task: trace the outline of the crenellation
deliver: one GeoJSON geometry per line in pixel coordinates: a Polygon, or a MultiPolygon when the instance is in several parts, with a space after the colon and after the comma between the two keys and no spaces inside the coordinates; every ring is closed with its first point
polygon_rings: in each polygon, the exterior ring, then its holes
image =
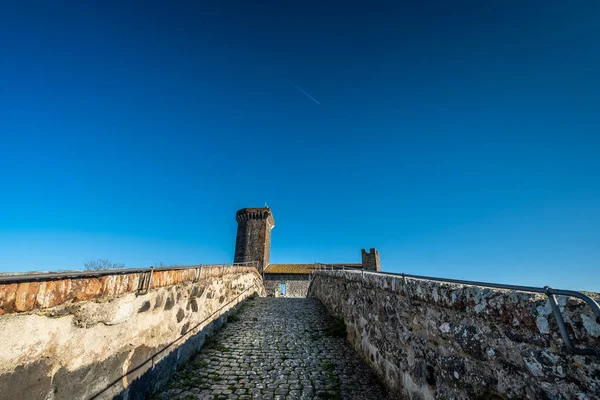
{"type": "Polygon", "coordinates": [[[267,220],[271,219],[270,225],[274,225],[274,220],[271,212],[269,208],[265,207],[266,208],[258,208],[260,209],[252,208],[247,208],[238,210],[236,214],[236,221],[240,222],[247,221],[254,219],[261,220],[267,220]]]}

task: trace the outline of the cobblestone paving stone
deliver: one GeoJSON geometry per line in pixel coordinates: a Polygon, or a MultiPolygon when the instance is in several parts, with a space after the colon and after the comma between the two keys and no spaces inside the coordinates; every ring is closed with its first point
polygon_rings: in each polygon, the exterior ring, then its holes
{"type": "Polygon", "coordinates": [[[344,399],[384,400],[388,399],[384,388],[369,368],[348,344],[339,329],[341,325],[332,318],[317,299],[267,298],[257,298],[248,301],[223,329],[210,339],[200,352],[184,367],[177,372],[162,391],[153,397],[157,399],[344,399]]]}

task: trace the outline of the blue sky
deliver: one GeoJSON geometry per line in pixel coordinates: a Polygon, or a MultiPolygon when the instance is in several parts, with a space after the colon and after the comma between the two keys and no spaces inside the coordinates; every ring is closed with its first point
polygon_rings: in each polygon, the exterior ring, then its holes
{"type": "Polygon", "coordinates": [[[77,269],[88,259],[107,258],[137,268],[160,262],[185,264],[232,261],[235,242],[235,210],[269,203],[277,221],[272,240],[272,262],[358,262],[361,248],[378,247],[385,271],[600,291],[600,3],[594,1],[422,2],[119,2],[19,2],[0,6],[0,271],[77,269]]]}

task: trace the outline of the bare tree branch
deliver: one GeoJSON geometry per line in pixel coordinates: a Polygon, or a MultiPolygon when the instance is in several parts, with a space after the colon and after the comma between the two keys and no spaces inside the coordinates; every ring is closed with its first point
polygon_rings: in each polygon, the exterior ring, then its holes
{"type": "Polygon", "coordinates": [[[84,263],[85,269],[88,270],[101,270],[116,269],[120,269],[125,268],[125,264],[121,263],[113,262],[108,260],[102,259],[96,260],[91,260],[84,263]]]}

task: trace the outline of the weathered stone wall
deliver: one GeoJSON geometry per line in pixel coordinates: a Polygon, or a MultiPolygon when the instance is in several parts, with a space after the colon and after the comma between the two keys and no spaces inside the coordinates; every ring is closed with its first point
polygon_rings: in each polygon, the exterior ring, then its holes
{"type": "Polygon", "coordinates": [[[0,399],[12,399],[23,398],[44,400],[106,398],[143,399],[169,377],[177,365],[189,358],[203,343],[207,335],[220,326],[238,303],[255,294],[264,295],[264,289],[260,276],[254,268],[240,267],[212,268],[161,271],[154,273],[151,290],[146,294],[137,293],[138,283],[144,274],[111,275],[98,278],[87,278],[0,285],[0,308],[4,315],[0,316],[0,399]]]}
{"type": "Polygon", "coordinates": [[[369,252],[364,249],[361,250],[362,264],[362,268],[366,270],[375,271],[381,271],[380,264],[380,259],[379,252],[375,248],[371,248],[369,252]]]}
{"type": "MultiPolygon", "coordinates": [[[[333,315],[343,318],[347,324],[348,339],[378,373],[392,391],[402,398],[413,399],[600,399],[600,358],[567,354],[562,349],[562,340],[546,296],[528,293],[430,281],[409,279],[407,284],[412,301],[408,300],[401,278],[374,274],[364,274],[364,281],[359,271],[318,271],[312,281],[309,295],[320,299],[333,315]]],[[[600,325],[589,306],[574,298],[557,297],[569,331],[577,346],[600,347],[600,325]]]]}
{"type": "Polygon", "coordinates": [[[255,261],[259,263],[259,270],[262,272],[265,267],[269,265],[270,255],[271,230],[274,226],[275,222],[271,210],[266,207],[264,208],[246,208],[237,211],[236,218],[238,225],[235,250],[234,263],[254,262],[255,261]]]}
{"type": "Polygon", "coordinates": [[[266,294],[268,296],[275,296],[279,294],[281,282],[286,284],[286,297],[306,297],[308,292],[309,282],[309,274],[265,274],[264,282],[266,294]]]}

